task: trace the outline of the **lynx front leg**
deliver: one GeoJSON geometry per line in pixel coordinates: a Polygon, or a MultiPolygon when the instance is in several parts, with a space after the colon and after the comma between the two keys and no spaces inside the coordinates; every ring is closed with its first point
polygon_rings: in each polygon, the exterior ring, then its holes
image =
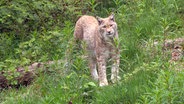
{"type": "Polygon", "coordinates": [[[119,65],[120,61],[119,56],[114,56],[113,61],[114,61],[112,66],[111,73],[111,79],[112,83],[114,83],[120,80],[121,78],[119,76],[119,65]]]}
{"type": "Polygon", "coordinates": [[[99,86],[104,86],[108,85],[108,83],[106,73],[106,65],[105,58],[99,57],[97,60],[98,66],[99,80],[99,86]]]}

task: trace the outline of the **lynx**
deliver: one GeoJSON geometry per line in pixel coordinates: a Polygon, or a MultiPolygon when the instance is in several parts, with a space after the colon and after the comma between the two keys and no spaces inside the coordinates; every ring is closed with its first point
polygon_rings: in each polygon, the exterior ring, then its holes
{"type": "Polygon", "coordinates": [[[111,14],[109,17],[105,18],[96,17],[85,15],[79,18],[75,25],[74,36],[76,40],[83,41],[86,43],[86,49],[88,53],[89,65],[91,75],[94,80],[98,80],[99,82],[99,86],[104,86],[108,85],[107,77],[106,72],[107,63],[109,60],[109,58],[112,62],[111,73],[111,79],[112,83],[113,83],[119,80],[121,78],[117,75],[119,74],[119,69],[120,57],[119,49],[115,44],[115,40],[119,39],[118,38],[117,24],[115,21],[114,14],[111,14]]]}

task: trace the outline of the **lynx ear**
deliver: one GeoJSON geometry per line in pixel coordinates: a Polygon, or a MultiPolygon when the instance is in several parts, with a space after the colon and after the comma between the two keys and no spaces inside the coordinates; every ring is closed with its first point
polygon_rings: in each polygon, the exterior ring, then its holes
{"type": "Polygon", "coordinates": [[[103,22],[103,19],[97,16],[96,17],[96,18],[100,26],[103,22]]]}
{"type": "Polygon", "coordinates": [[[113,12],[109,17],[110,20],[115,21],[114,14],[113,12]]]}

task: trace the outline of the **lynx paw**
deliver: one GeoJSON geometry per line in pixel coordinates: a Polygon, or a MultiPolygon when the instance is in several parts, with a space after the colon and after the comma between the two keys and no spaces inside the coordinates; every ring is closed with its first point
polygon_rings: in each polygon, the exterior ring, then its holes
{"type": "Polygon", "coordinates": [[[108,84],[108,83],[107,79],[103,79],[105,80],[99,80],[99,86],[103,87],[101,86],[107,86],[108,84]]]}
{"type": "Polygon", "coordinates": [[[103,86],[107,86],[109,84],[107,83],[100,83],[99,86],[102,87],[103,86]]]}
{"type": "Polygon", "coordinates": [[[112,83],[118,82],[118,81],[122,79],[118,76],[111,76],[111,79],[112,83]]]}

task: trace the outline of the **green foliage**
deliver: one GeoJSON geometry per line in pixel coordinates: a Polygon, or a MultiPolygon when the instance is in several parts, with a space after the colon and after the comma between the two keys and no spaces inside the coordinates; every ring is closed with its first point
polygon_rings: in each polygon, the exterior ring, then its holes
{"type": "Polygon", "coordinates": [[[0,103],[7,104],[22,104],[45,103],[62,104],[73,103],[86,104],[90,103],[95,104],[115,104],[156,103],[172,103],[179,104],[184,102],[183,81],[184,75],[183,71],[179,72],[175,71],[180,63],[175,65],[168,63],[169,57],[163,56],[162,46],[164,39],[171,39],[179,37],[183,37],[184,29],[183,0],[110,0],[35,0],[1,0],[0,3],[0,58],[0,71],[2,71],[12,85],[16,85],[15,78],[20,75],[16,72],[16,67],[25,67],[35,62],[44,62],[61,60],[61,63],[49,66],[47,66],[48,73],[42,72],[34,81],[30,86],[26,87],[21,86],[18,90],[13,88],[12,89],[4,90],[0,93],[0,103]],[[121,61],[120,66],[120,75],[122,79],[119,83],[110,85],[106,87],[99,87],[97,82],[91,80],[87,60],[85,55],[86,51],[79,48],[86,46],[83,44],[78,47],[73,38],[73,31],[75,23],[79,16],[83,14],[97,15],[103,17],[108,16],[111,12],[115,12],[116,21],[118,24],[119,40],[115,40],[117,47],[120,47],[120,57],[121,61]],[[158,46],[153,43],[158,41],[158,46]]]}
{"type": "Polygon", "coordinates": [[[172,70],[167,71],[169,70],[164,71],[162,70],[160,74],[159,72],[158,79],[153,83],[152,84],[152,90],[149,89],[148,92],[143,95],[142,94],[141,100],[142,98],[141,103],[147,103],[151,104],[160,103],[166,103],[181,104],[183,102],[184,96],[184,90],[183,83],[184,83],[182,79],[184,78],[184,74],[182,70],[182,72],[176,72],[172,70]]]}
{"type": "MultiPolygon", "coordinates": [[[[6,0],[2,0],[0,3],[1,4],[0,9],[1,14],[0,15],[0,28],[1,34],[0,32],[1,37],[0,38],[3,41],[0,41],[0,54],[2,58],[0,60],[3,61],[10,56],[16,57],[15,53],[15,49],[19,47],[21,43],[27,41],[32,40],[34,44],[34,42],[38,42],[37,40],[34,41],[34,38],[45,38],[46,35],[51,35],[52,33],[50,32],[58,32],[59,28],[63,28],[67,27],[67,21],[70,20],[70,23],[74,23],[79,16],[84,12],[85,14],[90,9],[89,5],[84,1],[80,2],[80,0],[65,0],[59,1],[61,0],[56,0],[52,1],[48,0],[41,1],[41,0],[12,0],[8,1],[6,0]],[[84,6],[79,6],[82,5],[84,6]]],[[[38,50],[39,52],[39,49],[35,49],[38,50]]],[[[71,30],[70,33],[72,32],[71,30]]],[[[39,53],[34,53],[37,54],[39,53]]]]}
{"type": "Polygon", "coordinates": [[[61,1],[57,0],[53,1],[47,0],[42,1],[40,0],[36,1],[32,0],[24,1],[25,0],[20,0],[8,1],[5,0],[1,1],[1,7],[0,9],[1,13],[0,18],[1,16],[1,22],[2,24],[1,31],[6,32],[10,32],[10,31],[14,33],[15,32],[14,36],[15,35],[21,36],[21,38],[25,38],[22,36],[26,36],[26,32],[29,32],[35,30],[40,30],[45,28],[49,29],[51,27],[55,26],[59,26],[63,27],[64,26],[63,22],[69,19],[70,20],[76,20],[76,18],[77,16],[82,14],[80,10],[80,9],[84,9],[86,11],[87,8],[88,10],[87,4],[83,1],[84,2],[80,2],[80,0],[72,0],[74,1],[65,0],[61,1]],[[78,5],[83,5],[82,7],[78,5]]]}

